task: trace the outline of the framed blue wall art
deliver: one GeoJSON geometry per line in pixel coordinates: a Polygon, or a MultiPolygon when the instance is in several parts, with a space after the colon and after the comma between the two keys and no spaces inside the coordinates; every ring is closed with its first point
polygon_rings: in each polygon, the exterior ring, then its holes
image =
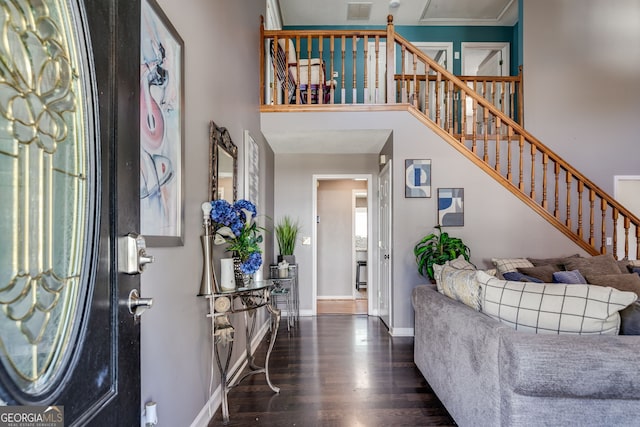
{"type": "Polygon", "coordinates": [[[407,159],[405,161],[405,198],[427,198],[431,197],[431,160],[407,159]]]}
{"type": "Polygon", "coordinates": [[[443,226],[464,226],[464,188],[438,188],[438,225],[443,226]]]}

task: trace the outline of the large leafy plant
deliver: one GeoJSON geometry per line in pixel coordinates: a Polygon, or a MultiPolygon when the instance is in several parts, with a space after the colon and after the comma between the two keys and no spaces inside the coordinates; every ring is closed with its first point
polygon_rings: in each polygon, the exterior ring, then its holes
{"type": "Polygon", "coordinates": [[[422,275],[430,279],[434,278],[433,264],[437,264],[441,265],[448,261],[458,258],[461,254],[469,262],[470,250],[463,242],[460,238],[451,237],[448,233],[442,231],[440,226],[436,226],[437,233],[431,233],[420,240],[415,246],[414,251],[418,268],[418,272],[422,275]]]}

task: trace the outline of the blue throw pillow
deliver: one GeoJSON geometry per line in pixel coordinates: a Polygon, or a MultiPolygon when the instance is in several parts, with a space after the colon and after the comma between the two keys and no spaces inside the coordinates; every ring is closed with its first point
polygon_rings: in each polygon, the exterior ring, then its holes
{"type": "Polygon", "coordinates": [[[561,271],[553,273],[553,279],[554,283],[575,284],[587,284],[586,280],[578,270],[572,270],[570,271],[561,271]]]}
{"type": "Polygon", "coordinates": [[[640,302],[636,302],[623,309],[620,313],[621,320],[620,335],[640,335],[640,302]]]}
{"type": "Polygon", "coordinates": [[[503,273],[503,277],[505,280],[512,281],[528,282],[539,283],[544,283],[543,281],[534,277],[526,275],[522,273],[515,271],[513,272],[507,272],[503,273]]]}
{"type": "Polygon", "coordinates": [[[632,273],[636,273],[640,275],[640,267],[636,266],[628,265],[627,267],[631,274],[632,273]]]}

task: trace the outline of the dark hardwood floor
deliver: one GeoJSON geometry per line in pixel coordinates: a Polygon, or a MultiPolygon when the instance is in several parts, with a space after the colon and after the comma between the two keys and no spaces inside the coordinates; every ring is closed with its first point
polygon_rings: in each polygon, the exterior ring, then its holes
{"type": "MultiPolygon", "coordinates": [[[[270,373],[273,384],[281,388],[279,395],[274,393],[267,387],[263,374],[248,377],[229,392],[230,426],[419,426],[456,425],[430,388],[413,362],[413,338],[401,337],[392,339],[383,323],[376,317],[345,315],[322,315],[300,318],[299,326],[288,333],[285,322],[281,324],[270,362],[270,373]]],[[[264,363],[267,338],[256,351],[256,361],[260,366],[264,363]]],[[[223,425],[220,408],[208,426],[223,425]]]]}

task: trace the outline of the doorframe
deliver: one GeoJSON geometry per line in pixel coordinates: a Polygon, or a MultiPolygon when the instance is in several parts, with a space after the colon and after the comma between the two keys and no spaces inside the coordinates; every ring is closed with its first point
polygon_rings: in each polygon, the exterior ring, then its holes
{"type": "Polygon", "coordinates": [[[510,64],[511,60],[510,55],[510,42],[461,42],[461,64],[460,71],[461,75],[464,75],[465,56],[465,51],[470,50],[485,50],[490,49],[501,50],[503,59],[502,70],[505,76],[509,76],[511,71],[510,64]]]}
{"type": "MultiPolygon", "coordinates": [[[[318,209],[317,202],[319,181],[326,180],[340,180],[345,179],[349,180],[360,179],[366,179],[368,195],[372,194],[373,174],[313,174],[312,177],[312,226],[312,315],[317,316],[317,291],[318,283],[317,279],[318,271],[318,263],[317,259],[318,253],[318,234],[317,227],[318,209]]],[[[367,290],[368,310],[368,315],[373,315],[372,308],[378,304],[377,298],[373,298],[372,286],[368,285],[367,290]]],[[[369,236],[367,240],[367,264],[372,266],[372,240],[369,236]]],[[[368,267],[367,272],[367,283],[373,285],[372,271],[368,267]]],[[[373,206],[372,197],[367,197],[367,206],[368,212],[372,212],[373,206]]],[[[372,235],[373,226],[372,221],[368,221],[367,228],[368,236],[372,235]]],[[[373,216],[368,213],[370,218],[373,216]]],[[[352,254],[352,257],[356,255],[352,254]]]]}

